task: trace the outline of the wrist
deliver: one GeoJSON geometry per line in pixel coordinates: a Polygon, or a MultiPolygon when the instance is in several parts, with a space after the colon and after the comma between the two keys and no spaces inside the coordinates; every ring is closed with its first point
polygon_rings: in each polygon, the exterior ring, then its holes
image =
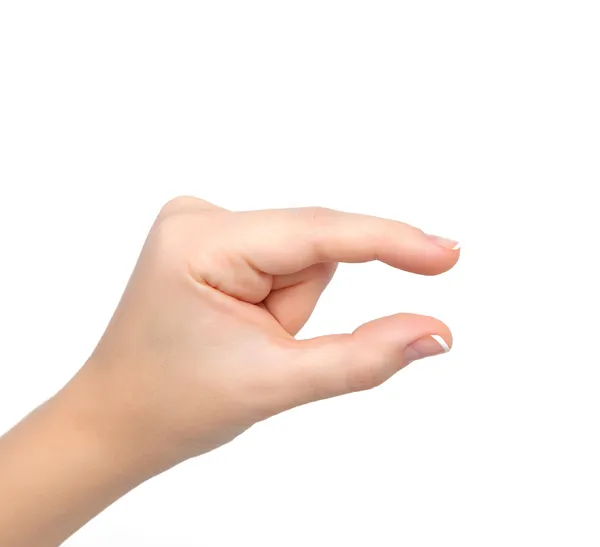
{"type": "Polygon", "coordinates": [[[169,450],[169,443],[157,443],[153,437],[144,418],[144,410],[135,403],[135,397],[123,392],[122,387],[105,373],[100,363],[88,361],[75,377],[60,391],[53,397],[53,402],[60,417],[59,421],[65,423],[69,432],[83,444],[93,450],[106,463],[108,472],[112,471],[128,483],[136,485],[173,466],[178,462],[169,450]]]}

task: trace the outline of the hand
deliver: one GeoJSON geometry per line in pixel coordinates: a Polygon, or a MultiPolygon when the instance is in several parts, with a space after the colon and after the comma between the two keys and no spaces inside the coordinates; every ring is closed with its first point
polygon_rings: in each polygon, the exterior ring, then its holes
{"type": "Polygon", "coordinates": [[[334,335],[299,342],[293,338],[307,320],[339,263],[379,260],[399,269],[427,275],[439,274],[453,267],[458,258],[455,242],[428,236],[418,229],[400,222],[318,208],[258,211],[234,213],[192,197],[174,199],[164,207],[153,226],[122,300],[92,357],[66,389],[79,392],[86,410],[132,448],[169,466],[212,449],[227,442],[257,422],[282,411],[311,401],[376,387],[412,360],[442,352],[451,345],[451,333],[443,323],[430,317],[401,314],[366,323],[352,334],[334,335]]]}
{"type": "Polygon", "coordinates": [[[226,443],[258,421],[298,405],[378,385],[412,360],[442,352],[451,345],[451,335],[444,323],[429,317],[401,314],[366,323],[353,333],[299,341],[293,338],[308,319],[318,299],[333,274],[337,263],[377,260],[408,271],[430,275],[449,270],[459,258],[455,242],[433,237],[400,222],[316,208],[233,213],[194,198],[177,198],[164,207],[151,230],[123,297],[102,339],[82,370],[59,392],[0,439],[0,544],[13,547],[54,547],[121,496],[149,478],[182,461],[226,443]]]}

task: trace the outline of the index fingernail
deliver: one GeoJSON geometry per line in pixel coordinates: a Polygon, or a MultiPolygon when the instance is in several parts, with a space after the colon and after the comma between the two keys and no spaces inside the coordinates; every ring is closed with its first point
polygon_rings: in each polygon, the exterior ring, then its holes
{"type": "Polygon", "coordinates": [[[445,238],[438,236],[428,234],[427,237],[433,242],[439,246],[445,248],[445,249],[456,250],[460,249],[460,245],[457,241],[445,238]]]}

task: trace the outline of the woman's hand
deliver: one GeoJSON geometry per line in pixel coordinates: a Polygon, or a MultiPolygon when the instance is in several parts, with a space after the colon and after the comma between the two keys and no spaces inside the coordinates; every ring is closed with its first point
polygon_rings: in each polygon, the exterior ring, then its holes
{"type": "MultiPolygon", "coordinates": [[[[350,333],[297,342],[294,337],[308,319],[339,262],[363,262],[379,260],[399,269],[429,275],[445,272],[459,260],[455,242],[429,237],[418,229],[396,221],[315,208],[234,213],[195,198],[185,197],[168,202],[157,218],[118,309],[96,350],[71,387],[87,393],[91,413],[102,417],[129,443],[170,464],[201,454],[231,440],[256,422],[303,403],[377,386],[412,360],[442,352],[451,345],[451,333],[443,323],[430,317],[402,314],[373,321],[350,333]]],[[[345,305],[353,306],[351,294],[345,305]]]]}
{"type": "MultiPolygon", "coordinates": [[[[123,297],[101,341],[79,373],[58,393],[0,439],[0,545],[12,547],[56,546],[115,500],[145,480],[181,462],[230,441],[253,424],[285,410],[313,401],[379,385],[412,360],[443,352],[451,346],[451,333],[443,323],[430,317],[401,314],[366,323],[351,334],[331,335],[299,342],[294,337],[307,320],[339,262],[383,261],[393,267],[426,275],[440,274],[454,266],[459,254],[456,243],[424,234],[418,229],[396,221],[314,208],[233,213],[193,197],[175,199],[164,207],[153,226],[123,297]]],[[[352,294],[344,305],[352,307],[352,294]]]]}

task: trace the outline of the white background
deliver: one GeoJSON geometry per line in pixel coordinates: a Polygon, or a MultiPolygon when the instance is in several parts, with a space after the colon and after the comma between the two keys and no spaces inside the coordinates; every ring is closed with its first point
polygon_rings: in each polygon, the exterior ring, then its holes
{"type": "Polygon", "coordinates": [[[41,2],[3,0],[0,7],[0,432],[61,387],[87,358],[112,314],[151,222],[164,201],[179,194],[192,194],[232,209],[318,205],[400,219],[462,242],[462,257],[456,269],[438,278],[419,278],[376,264],[342,267],[302,336],[349,331],[374,317],[404,311],[435,315],[452,327],[456,345],[449,355],[415,363],[375,390],[307,406],[260,424],[231,444],[150,481],[107,510],[66,543],[70,546],[408,546],[596,546],[600,544],[599,268],[600,98],[600,17],[597,1],[305,1],[41,2]]]}

